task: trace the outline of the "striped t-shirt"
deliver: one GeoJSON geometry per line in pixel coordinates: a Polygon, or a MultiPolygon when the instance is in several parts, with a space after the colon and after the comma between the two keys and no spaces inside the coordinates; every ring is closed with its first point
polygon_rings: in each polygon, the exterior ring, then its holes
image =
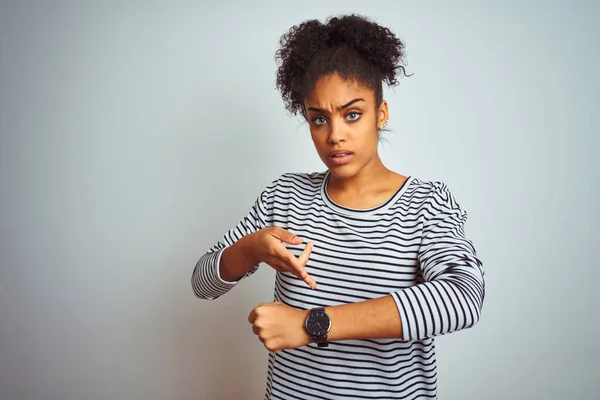
{"type": "MultiPolygon", "coordinates": [[[[372,209],[352,209],[336,204],[328,197],[326,189],[329,172],[308,174],[284,174],[263,191],[248,214],[198,261],[192,276],[193,291],[200,298],[215,299],[234,287],[237,282],[224,282],[219,275],[219,261],[223,250],[244,236],[268,226],[278,226],[315,244],[306,266],[307,271],[317,282],[317,290],[311,290],[307,284],[289,273],[276,273],[274,299],[297,309],[307,309],[362,301],[391,294],[396,303],[402,324],[402,338],[380,340],[350,340],[331,342],[328,347],[319,348],[313,344],[299,348],[269,354],[265,399],[405,399],[436,398],[436,365],[434,337],[470,327],[478,321],[485,292],[482,265],[470,240],[465,237],[464,226],[467,216],[443,183],[422,181],[412,177],[385,203],[372,209]]],[[[304,245],[285,245],[298,257],[304,245]]],[[[244,278],[257,271],[256,265],[244,278]]]]}

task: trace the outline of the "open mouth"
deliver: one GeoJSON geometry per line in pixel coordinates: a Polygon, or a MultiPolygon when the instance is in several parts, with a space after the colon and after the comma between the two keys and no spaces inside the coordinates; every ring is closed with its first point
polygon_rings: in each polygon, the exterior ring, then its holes
{"type": "Polygon", "coordinates": [[[331,159],[333,163],[338,165],[347,163],[351,158],[353,154],[352,152],[341,152],[330,155],[330,159],[331,159]]]}

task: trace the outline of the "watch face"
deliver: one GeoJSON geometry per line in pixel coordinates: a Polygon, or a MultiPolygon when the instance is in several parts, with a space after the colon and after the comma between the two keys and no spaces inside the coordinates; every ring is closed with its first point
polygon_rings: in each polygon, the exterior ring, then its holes
{"type": "Polygon", "coordinates": [[[313,336],[319,337],[324,336],[330,331],[331,322],[328,316],[325,312],[321,311],[317,311],[315,312],[311,312],[307,318],[305,325],[308,332],[313,336]]]}

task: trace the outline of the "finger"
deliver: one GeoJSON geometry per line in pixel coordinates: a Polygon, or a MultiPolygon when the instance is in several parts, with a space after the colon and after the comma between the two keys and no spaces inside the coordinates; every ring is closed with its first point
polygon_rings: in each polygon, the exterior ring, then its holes
{"type": "Polygon", "coordinates": [[[257,316],[256,313],[256,308],[254,308],[250,313],[248,319],[248,321],[250,324],[254,324],[255,321],[257,316]]]}
{"type": "Polygon", "coordinates": [[[298,258],[299,261],[301,265],[305,266],[307,263],[311,253],[312,253],[313,246],[314,246],[312,242],[309,242],[305,247],[303,251],[298,258]]]}
{"type": "Polygon", "coordinates": [[[291,244],[295,244],[297,245],[302,243],[303,242],[301,238],[300,238],[294,234],[281,228],[275,231],[275,236],[280,240],[285,243],[291,244]]]}
{"type": "Polygon", "coordinates": [[[253,333],[258,336],[259,336],[260,332],[260,329],[255,325],[253,325],[252,328],[253,333]]]}
{"type": "Polygon", "coordinates": [[[289,271],[309,285],[312,289],[316,289],[316,282],[309,275],[304,266],[300,264],[299,260],[289,252],[288,254],[284,256],[284,259],[289,270],[289,271]]]}

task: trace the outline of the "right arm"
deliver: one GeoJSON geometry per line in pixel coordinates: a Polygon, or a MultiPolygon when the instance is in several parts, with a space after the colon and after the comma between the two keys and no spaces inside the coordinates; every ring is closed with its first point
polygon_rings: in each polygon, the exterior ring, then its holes
{"type": "Polygon", "coordinates": [[[192,275],[192,286],[195,294],[198,298],[213,300],[225,294],[242,279],[254,273],[258,268],[259,262],[265,262],[278,271],[292,273],[313,288],[317,285],[312,278],[308,275],[304,267],[312,250],[312,244],[308,243],[302,254],[297,258],[285,248],[284,243],[299,245],[303,241],[291,233],[276,227],[267,227],[266,221],[267,209],[267,201],[269,189],[268,187],[256,201],[249,213],[215,245],[199,259],[192,275]]]}
{"type": "Polygon", "coordinates": [[[252,251],[255,246],[253,243],[255,238],[256,232],[245,236],[223,251],[219,265],[219,273],[221,278],[225,281],[238,281],[251,271],[256,266],[259,264],[260,260],[256,259],[252,251]]]}

